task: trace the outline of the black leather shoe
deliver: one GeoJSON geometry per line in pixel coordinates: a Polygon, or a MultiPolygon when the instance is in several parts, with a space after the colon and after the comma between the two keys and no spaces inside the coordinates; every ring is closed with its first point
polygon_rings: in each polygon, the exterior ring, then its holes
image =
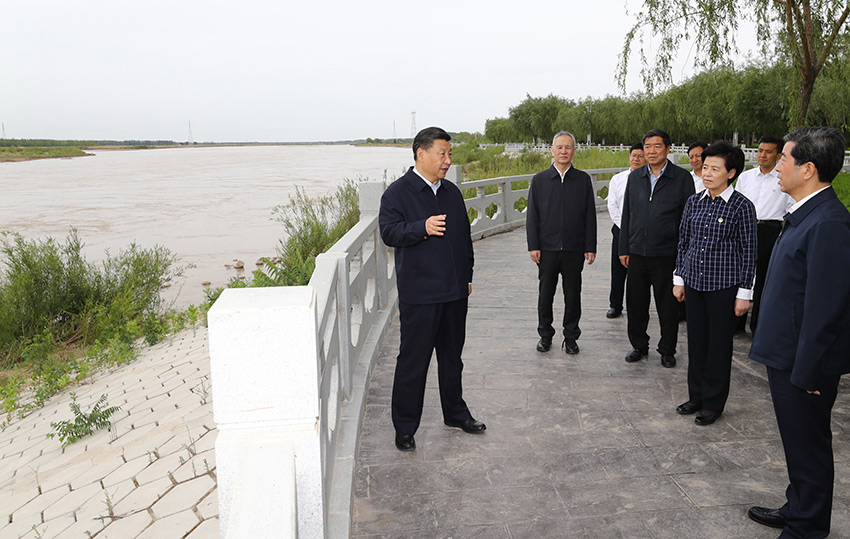
{"type": "Polygon", "coordinates": [[[565,339],[562,346],[567,354],[574,355],[579,353],[579,348],[575,339],[565,339]]]}
{"type": "Polygon", "coordinates": [[[537,352],[546,352],[550,349],[552,342],[552,337],[541,337],[539,341],[536,346],[537,352]]]}
{"type": "Polygon", "coordinates": [[[700,426],[705,426],[713,424],[722,414],[722,412],[717,412],[702,410],[704,411],[699,412],[695,418],[694,423],[700,426]]]}
{"type": "Polygon", "coordinates": [[[415,441],[413,435],[409,434],[404,434],[396,433],[395,440],[395,444],[398,450],[403,451],[411,451],[415,450],[416,446],[415,441]]]}
{"type": "Polygon", "coordinates": [[[689,415],[695,413],[701,406],[692,402],[688,401],[677,406],[676,412],[681,415],[689,415]]]}
{"type": "Polygon", "coordinates": [[[472,418],[462,422],[458,422],[444,421],[445,426],[454,427],[460,428],[467,433],[474,434],[478,434],[483,432],[486,428],[485,424],[472,418]]]}
{"type": "Polygon", "coordinates": [[[625,362],[631,363],[639,361],[647,356],[647,352],[644,352],[637,349],[632,349],[625,357],[625,362]]]}
{"type": "Polygon", "coordinates": [[[661,359],[661,363],[663,367],[668,368],[673,368],[676,364],[676,360],[674,355],[662,355],[661,359]]]}
{"type": "Polygon", "coordinates": [[[606,316],[606,318],[612,319],[621,316],[622,312],[622,308],[618,308],[612,307],[607,311],[606,316]]]}
{"type": "Polygon", "coordinates": [[[763,525],[775,528],[784,528],[786,524],[786,520],[784,516],[781,515],[779,509],[772,509],[754,506],[748,510],[747,514],[749,518],[763,525]]]}

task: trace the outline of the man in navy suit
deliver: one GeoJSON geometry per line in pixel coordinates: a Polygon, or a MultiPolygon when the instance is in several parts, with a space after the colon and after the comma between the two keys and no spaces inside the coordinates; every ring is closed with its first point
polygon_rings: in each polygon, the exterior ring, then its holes
{"type": "Polygon", "coordinates": [[[796,201],[785,218],[785,224],[772,253],[763,290],[760,319],[754,337],[750,358],[766,365],[773,404],[785,452],[789,481],[786,491],[786,503],[778,509],[751,507],[747,515],[761,524],[783,529],[780,538],[821,538],[829,535],[833,493],[834,467],[830,421],[841,375],[850,371],[850,282],[845,276],[850,263],[850,215],[830,184],[843,165],[846,142],[841,132],[835,128],[812,127],[797,130],[786,136],[781,159],[777,166],[780,188],[796,201]]]}
{"type": "Polygon", "coordinates": [[[420,424],[427,374],[432,354],[436,348],[439,388],[444,422],[447,426],[460,428],[469,433],[482,433],[486,426],[472,417],[462,397],[461,373],[463,368],[461,353],[464,345],[468,297],[472,291],[473,252],[467,211],[460,189],[445,178],[451,163],[450,136],[442,128],[430,127],[418,132],[413,143],[415,166],[388,187],[382,198],[379,216],[379,227],[383,242],[393,248],[397,278],[401,340],[392,393],[392,414],[396,447],[403,451],[415,450],[414,435],[420,424]]]}

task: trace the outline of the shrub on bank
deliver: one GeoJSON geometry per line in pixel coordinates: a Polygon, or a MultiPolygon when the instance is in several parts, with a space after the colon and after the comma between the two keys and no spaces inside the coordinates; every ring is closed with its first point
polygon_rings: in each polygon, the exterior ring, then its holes
{"type": "Polygon", "coordinates": [[[146,250],[134,244],[114,256],[107,253],[106,259],[100,267],[86,261],[82,253],[83,243],[73,228],[62,244],[51,237],[44,240],[27,240],[18,234],[3,233],[0,243],[0,257],[4,266],[0,270],[0,410],[7,415],[0,426],[7,424],[15,411],[20,417],[41,406],[53,395],[72,384],[83,380],[100,368],[122,364],[134,358],[136,353],[133,343],[143,333],[157,341],[164,335],[174,314],[166,315],[159,290],[173,278],[182,274],[182,268],[175,266],[177,259],[168,249],[158,246],[146,250]]]}

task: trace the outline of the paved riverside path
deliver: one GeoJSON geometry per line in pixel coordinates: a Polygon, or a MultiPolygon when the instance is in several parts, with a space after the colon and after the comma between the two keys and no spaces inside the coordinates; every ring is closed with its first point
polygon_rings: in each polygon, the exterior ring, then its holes
{"type": "MultiPolygon", "coordinates": [[[[584,272],[581,353],[569,357],[558,349],[559,339],[548,354],[536,353],[536,270],[527,253],[524,228],[475,242],[476,260],[465,347],[464,396],[474,416],[488,424],[484,435],[470,435],[442,424],[436,380],[436,360],[432,361],[421,428],[416,434],[417,449],[409,454],[395,450],[390,412],[392,378],[399,340],[397,319],[391,327],[373,371],[358,448],[352,533],[355,538],[481,539],[608,538],[776,538],[780,532],[749,521],[745,512],[750,505],[777,506],[783,502],[787,478],[782,450],[763,367],[745,358],[751,343],[750,335],[736,337],[730,398],[723,416],[713,426],[696,427],[691,416],[678,416],[673,408],[686,400],[687,347],[685,325],[681,324],[677,367],[665,370],[656,351],[658,325],[650,323],[651,351],[648,359],[631,365],[622,360],[629,349],[625,317],[607,320],[611,221],[599,213],[599,257],[584,272]]],[[[850,537],[850,389],[846,376],[832,415],[837,473],[831,537],[850,537]]],[[[561,320],[564,299],[556,293],[555,321],[561,320]]]]}
{"type": "Polygon", "coordinates": [[[44,407],[21,419],[14,419],[0,434],[0,539],[76,538],[123,539],[131,538],[170,539],[177,538],[202,539],[219,537],[218,503],[214,447],[217,431],[213,419],[209,377],[209,352],[205,327],[183,331],[154,346],[143,349],[136,360],[53,397],[44,407]],[[88,412],[101,395],[107,395],[109,405],[122,407],[114,417],[114,431],[101,430],[63,448],[59,439],[47,439],[51,422],[74,419],[68,407],[72,390],[83,411],[88,412]]]}

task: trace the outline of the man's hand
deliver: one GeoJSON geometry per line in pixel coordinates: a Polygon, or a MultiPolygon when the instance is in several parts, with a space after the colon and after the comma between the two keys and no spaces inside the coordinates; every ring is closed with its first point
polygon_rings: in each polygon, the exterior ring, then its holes
{"type": "Polygon", "coordinates": [[[468,284],[468,295],[471,295],[472,291],[472,284],[470,284],[472,283],[468,284]]]}
{"type": "Polygon", "coordinates": [[[680,285],[674,285],[672,292],[674,296],[678,302],[683,302],[685,299],[685,291],[684,286],[680,285]]]}
{"type": "Polygon", "coordinates": [[[820,391],[816,390],[812,391],[807,390],[808,395],[809,394],[813,394],[819,396],[821,395],[820,391]]]}
{"type": "Polygon", "coordinates": [[[595,261],[596,253],[593,253],[587,252],[585,253],[584,254],[586,261],[587,259],[588,265],[594,264],[592,263],[595,261]]]}
{"type": "Polygon", "coordinates": [[[749,309],[750,305],[750,301],[744,299],[736,298],[734,309],[735,315],[739,317],[744,315],[749,309]]]}
{"type": "Polygon", "coordinates": [[[428,218],[425,223],[426,233],[430,236],[444,236],[445,227],[446,213],[441,215],[435,215],[428,218]]]}
{"type": "Polygon", "coordinates": [[[533,251],[529,251],[529,254],[531,259],[535,264],[539,264],[540,263],[541,251],[539,250],[531,250],[533,251]]]}
{"type": "Polygon", "coordinates": [[[629,267],[629,255],[620,255],[619,258],[622,265],[627,268],[629,267]]]}

